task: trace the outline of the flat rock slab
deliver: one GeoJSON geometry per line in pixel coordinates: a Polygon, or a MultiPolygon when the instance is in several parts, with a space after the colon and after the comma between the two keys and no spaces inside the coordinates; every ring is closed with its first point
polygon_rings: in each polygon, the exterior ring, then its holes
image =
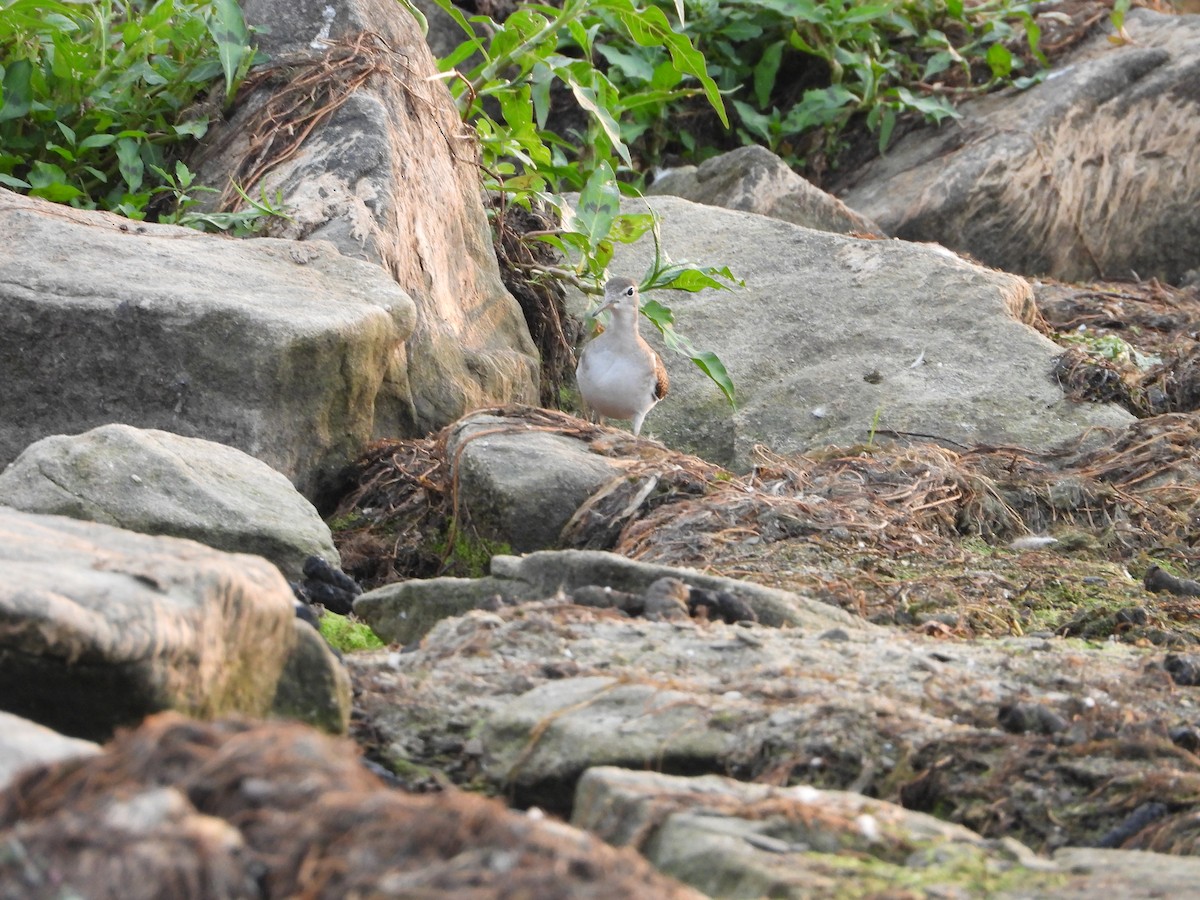
{"type": "Polygon", "coordinates": [[[967,829],[860,794],[798,786],[787,788],[738,782],[717,776],[685,778],[599,766],[580,779],[572,821],[616,846],[636,846],[660,869],[715,897],[762,897],[799,898],[885,895],[901,884],[914,896],[981,896],[1027,900],[1104,896],[1143,898],[1187,895],[1200,875],[1200,859],[1159,854],[1085,848],[1063,849],[1047,860],[1013,840],[986,841],[967,829]]]}
{"type": "Polygon", "coordinates": [[[1048,79],[1024,92],[1005,91],[961,104],[962,121],[907,133],[881,158],[853,174],[854,183],[838,193],[849,206],[903,239],[937,241],[1007,271],[1071,281],[1161,279],[1173,284],[1199,264],[1196,248],[1200,243],[1200,125],[1196,84],[1200,82],[1200,16],[1179,16],[1132,8],[1124,23],[1131,42],[1113,45],[1111,27],[1098,28],[1058,63],[1048,79]]]}
{"type": "MultiPolygon", "coordinates": [[[[658,298],[674,308],[678,330],[700,348],[717,352],[735,383],[738,406],[732,409],[715,386],[684,357],[661,350],[671,376],[672,393],[650,413],[646,428],[670,446],[742,472],[754,465],[757,445],[786,453],[912,436],[959,446],[1010,445],[1043,451],[1096,426],[1123,427],[1134,417],[1114,406],[1070,402],[1052,377],[1053,360],[1062,350],[1028,325],[1037,319],[1031,288],[1023,279],[977,266],[938,246],[858,239],[807,229],[769,218],[662,197],[649,200],[662,219],[664,246],[674,259],[729,265],[747,286],[735,291],[663,292],[658,298]]],[[[652,241],[619,246],[611,270],[638,278],[652,259],[652,241]]],[[[660,348],[653,327],[644,321],[642,331],[660,348]]]]}
{"type": "Polygon", "coordinates": [[[8,463],[35,440],[117,422],[213,440],[241,449],[288,476],[307,496],[313,497],[359,454],[373,434],[377,402],[392,359],[416,326],[413,302],[379,266],[343,257],[328,243],[271,239],[237,240],[170,226],[139,223],[106,213],[76,210],[0,190],[0,231],[7,236],[6,252],[0,255],[0,351],[5,379],[0,390],[0,463],[8,463]]]}
{"type": "Polygon", "coordinates": [[[353,610],[385,641],[409,644],[422,638],[440,621],[472,610],[546,599],[558,595],[568,595],[577,588],[598,587],[626,593],[643,593],[660,578],[677,578],[688,586],[715,592],[727,592],[751,608],[761,623],[774,626],[793,625],[827,630],[855,624],[856,620],[839,608],[788,592],[685,568],[645,563],[604,551],[548,550],[519,556],[499,555],[492,557],[489,576],[478,578],[453,578],[413,579],[381,587],[357,597],[353,610]]]}
{"type": "Polygon", "coordinates": [[[270,713],[284,668],[297,642],[292,592],[276,567],[258,557],[223,553],[191,541],[145,535],[63,517],[35,515],[0,508],[0,708],[74,736],[98,739],[157,710],[174,709],[204,718],[234,711],[260,717],[270,713]]]}
{"type": "Polygon", "coordinates": [[[340,560],[329,529],[312,506],[280,472],[236,449],[213,442],[124,425],[108,425],[74,436],[50,436],[30,445],[0,476],[0,504],[28,512],[68,516],[148,534],[190,538],[217,549],[259,555],[275,563],[290,581],[301,581],[305,558],[315,554],[336,567],[340,560]]]}
{"type": "Polygon", "coordinates": [[[653,622],[572,604],[568,597],[446,619],[407,652],[379,651],[348,656],[366,729],[361,737],[402,772],[429,765],[464,783],[482,780],[515,801],[569,815],[578,779],[596,765],[658,770],[677,775],[721,774],[744,781],[853,791],[963,826],[985,838],[1013,838],[1042,853],[1079,845],[1188,852],[1196,796],[1200,795],[1200,762],[1168,738],[1180,723],[1193,721],[1198,688],[1172,682],[1163,651],[1044,638],[1009,639],[987,644],[935,640],[849,626],[822,630],[691,622],[653,622]]]}

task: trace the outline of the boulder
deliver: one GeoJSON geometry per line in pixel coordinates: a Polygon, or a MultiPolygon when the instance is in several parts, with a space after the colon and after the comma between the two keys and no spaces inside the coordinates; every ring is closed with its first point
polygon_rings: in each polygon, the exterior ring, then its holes
{"type": "Polygon", "coordinates": [[[49,436],[29,446],[0,476],[0,504],[24,511],[85,519],[147,534],[189,538],[219,550],[256,554],[272,561],[291,581],[301,581],[305,558],[316,555],[336,566],[339,558],[329,529],[312,506],[283,475],[243,452],[219,443],[124,425],[106,425],[76,436],[49,436]]]}
{"type": "Polygon", "coordinates": [[[842,201],[818,188],[796,173],[780,158],[765,147],[749,145],[712,158],[697,166],[686,166],[668,170],[655,179],[647,191],[651,195],[671,195],[697,203],[760,214],[817,230],[839,233],[852,233],[883,237],[883,232],[875,223],[846,206],[842,201]]]}
{"type": "Polygon", "coordinates": [[[241,4],[248,24],[268,26],[257,38],[271,61],[228,121],[211,127],[195,165],[204,181],[224,189],[232,178],[252,193],[280,194],[291,218],[272,223],[270,234],[296,239],[332,241],[343,253],[377,264],[414,299],[417,323],[403,350],[389,358],[376,431],[377,436],[418,435],[450,423],[468,410],[495,403],[538,401],[538,357],[518,303],[503,287],[482,202],[475,138],[460,117],[413,16],[396,0],[354,0],[334,6],[278,0],[249,0],[241,4]],[[327,112],[308,129],[312,97],[288,93],[293,89],[307,90],[305,76],[324,83],[320,100],[327,112]]]}
{"type": "MultiPolygon", "coordinates": [[[[1134,418],[1116,406],[1069,401],[1051,375],[1060,348],[1030,326],[1039,320],[1029,284],[1018,277],[982,268],[938,246],[854,238],[815,231],[765,217],[662,197],[649,201],[661,217],[664,245],[674,258],[728,266],[747,283],[743,290],[648,295],[673,307],[678,330],[700,348],[717,352],[737,388],[737,408],[731,408],[717,388],[684,357],[661,350],[673,390],[650,414],[646,427],[671,447],[737,470],[750,469],[759,444],[784,454],[826,447],[859,445],[885,439],[928,438],[956,447],[1014,444],[1035,451],[1048,449],[1096,426],[1125,426],[1134,418]]],[[[640,277],[653,257],[652,240],[617,247],[611,270],[640,277]]],[[[655,330],[645,322],[642,331],[661,349],[655,330]]]]}
{"type": "Polygon", "coordinates": [[[898,140],[884,157],[852,174],[853,182],[833,188],[850,207],[876,221],[891,234],[912,241],[936,241],[1006,271],[1068,280],[1155,278],[1175,283],[1198,264],[1200,237],[1200,127],[1196,86],[1200,76],[1200,17],[1171,15],[1133,8],[1124,23],[1131,41],[1114,47],[1110,26],[1100,29],[1062,59],[1044,82],[1024,92],[1006,91],[961,104],[962,121],[935,129],[919,129],[898,140]]]}
{"type": "Polygon", "coordinates": [[[0,254],[0,358],[6,359],[4,384],[0,389],[0,463],[8,463],[31,443],[48,435],[77,433],[99,425],[118,422],[216,441],[245,451],[288,477],[306,496],[315,497],[359,454],[376,427],[376,406],[392,361],[415,326],[414,302],[377,266],[343,257],[329,243],[271,239],[236,240],[172,226],[137,223],[109,213],[80,211],[0,190],[0,230],[8,236],[5,254],[0,254]]]}
{"type": "Polygon", "coordinates": [[[285,663],[271,706],[271,715],[304,722],[334,734],[345,733],[348,728],[352,703],[352,690],[348,673],[321,634],[306,621],[298,617],[293,620],[295,644],[285,663]]]}
{"type": "Polygon", "coordinates": [[[391,790],[363,765],[355,747],[298,725],[228,720],[204,724],[165,713],[116,738],[99,757],[40,767],[0,794],[0,845],[20,851],[0,854],[0,898],[119,897],[129,900],[236,898],[337,900],[348,897],[462,897],[477,900],[524,897],[552,900],[604,900],[619,897],[701,900],[702,895],[657,872],[632,849],[620,850],[565,824],[505,809],[501,802],[450,789],[424,796],[391,790]]]}
{"type": "Polygon", "coordinates": [[[650,564],[603,551],[564,550],[536,552],[522,556],[496,555],[491,560],[490,575],[482,578],[452,578],[414,579],[384,586],[359,596],[353,610],[385,641],[409,644],[422,638],[440,621],[472,610],[542,600],[561,594],[568,596],[579,589],[597,587],[617,592],[644,593],[660,578],[677,578],[689,587],[715,593],[726,592],[749,607],[761,623],[774,626],[788,625],[815,628],[836,628],[857,621],[836,607],[780,590],[684,568],[650,564]]]}
{"type": "Polygon", "coordinates": [[[0,792],[22,771],[37,764],[47,764],[58,760],[95,754],[101,749],[94,742],[68,737],[36,723],[9,713],[0,712],[0,792]]]}
{"type": "MultiPolygon", "coordinates": [[[[175,709],[200,717],[235,712],[264,716],[273,710],[281,679],[298,643],[292,591],[275,566],[258,557],[225,553],[179,538],[155,537],[64,517],[27,514],[0,507],[0,623],[0,708],[76,737],[99,739],[158,710],[175,709]]],[[[321,659],[309,651],[302,677],[333,686],[325,708],[339,704],[338,677],[322,670],[337,665],[330,654],[321,659]]]]}
{"type": "Polygon", "coordinates": [[[713,897],[755,897],[804,898],[842,895],[853,884],[853,896],[883,895],[899,884],[916,896],[983,896],[1026,900],[1106,895],[1135,898],[1187,895],[1200,873],[1200,860],[1159,854],[1085,848],[1063,849],[1047,860],[1015,840],[985,841],[969,830],[899,806],[848,792],[821,790],[803,785],[785,788],[743,783],[713,775],[691,778],[597,766],[580,778],[571,824],[593,832],[615,846],[636,846],[656,867],[713,897]]]}
{"type": "Polygon", "coordinates": [[[450,460],[458,501],[472,528],[486,539],[518,553],[557,547],[564,527],[588,497],[626,470],[619,462],[590,452],[587,445],[566,435],[526,429],[509,417],[480,413],[464,417],[447,433],[446,458],[450,460]]]}

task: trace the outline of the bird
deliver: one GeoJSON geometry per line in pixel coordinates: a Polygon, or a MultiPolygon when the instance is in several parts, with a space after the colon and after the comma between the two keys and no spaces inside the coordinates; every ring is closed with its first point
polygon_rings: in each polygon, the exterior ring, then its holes
{"type": "Polygon", "coordinates": [[[637,282],[625,277],[614,277],[605,282],[604,303],[592,314],[592,318],[607,310],[612,314],[609,327],[584,346],[576,371],[577,381],[584,402],[597,416],[631,421],[633,434],[639,436],[646,414],[669,393],[669,378],[661,359],[639,334],[640,302],[637,282]]]}

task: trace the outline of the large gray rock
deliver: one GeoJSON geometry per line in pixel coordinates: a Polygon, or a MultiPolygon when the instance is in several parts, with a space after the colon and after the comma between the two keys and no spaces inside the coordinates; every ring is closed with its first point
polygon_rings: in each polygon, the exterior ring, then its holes
{"type": "Polygon", "coordinates": [[[228,123],[213,125],[198,167],[206,181],[223,189],[249,156],[257,163],[266,152],[255,142],[278,127],[281,145],[288,147],[261,181],[272,197],[279,191],[292,219],[273,222],[271,233],[281,237],[331,240],[343,253],[379,264],[417,302],[417,322],[404,350],[389,359],[385,393],[390,403],[375,424],[379,436],[422,433],[443,426],[472,409],[497,403],[538,401],[538,358],[519,306],[502,284],[483,207],[473,134],[461,120],[414,18],[396,0],[353,0],[333,6],[319,0],[249,0],[242,5],[248,23],[268,26],[258,37],[265,53],[286,64],[279,77],[239,100],[239,109],[228,123]],[[376,65],[375,74],[344,97],[345,102],[293,147],[297,131],[263,109],[294,82],[306,59],[320,70],[356,71],[376,65]],[[330,42],[337,44],[332,62],[323,59],[330,42]],[[361,38],[357,52],[346,49],[361,38]]]}
{"type": "Polygon", "coordinates": [[[448,432],[445,457],[450,460],[459,503],[472,529],[491,541],[506,544],[509,550],[519,553],[558,547],[561,531],[588,497],[625,470],[618,460],[607,459],[589,451],[585,444],[564,435],[530,430],[512,418],[481,413],[465,417],[448,432]]]}
{"type": "Polygon", "coordinates": [[[618,846],[636,846],[660,869],[714,897],[754,897],[805,898],[849,895],[874,896],[900,883],[915,896],[983,896],[1024,900],[1109,895],[1131,899],[1190,894],[1200,873],[1200,859],[1159,854],[1084,848],[1061,849],[1052,859],[1040,857],[1015,840],[985,841],[972,831],[896,805],[847,792],[741,783],[716,776],[685,778],[599,766],[581,777],[571,822],[618,846]]]}
{"type": "Polygon", "coordinates": [[[570,807],[575,786],[582,773],[596,766],[615,765],[675,772],[706,771],[735,750],[739,735],[726,725],[738,716],[739,698],[704,698],[654,683],[624,683],[613,677],[594,676],[553,680],[530,690],[492,713],[477,734],[485,751],[480,761],[484,773],[492,783],[506,785],[520,803],[537,803],[559,809],[570,807]]]}
{"type": "Polygon", "coordinates": [[[279,472],[240,451],[214,442],[122,425],[107,425],[76,436],[54,435],[32,444],[0,476],[0,504],[29,512],[66,516],[112,525],[141,533],[189,538],[224,551],[258,554],[276,564],[289,580],[300,581],[305,558],[315,554],[337,567],[339,558],[329,529],[312,506],[279,472]]]}
{"type": "Polygon", "coordinates": [[[1070,280],[1156,278],[1175,282],[1200,263],[1200,121],[1195,83],[1200,79],[1200,17],[1167,15],[1136,8],[1125,19],[1131,43],[1115,47],[1108,39],[1112,29],[1100,29],[1063,60],[1045,82],[1023,93],[1004,92],[961,104],[962,122],[910,133],[893,145],[887,155],[854,175],[854,185],[838,193],[849,206],[879,222],[889,233],[908,240],[934,240],[1007,271],[1070,280]]]}
{"type": "Polygon", "coordinates": [[[4,789],[21,770],[34,765],[53,762],[62,759],[92,755],[99,752],[99,746],[93,742],[65,736],[29,720],[0,711],[0,792],[4,789]]]}
{"type": "MultiPolygon", "coordinates": [[[[759,444],[781,453],[859,444],[891,435],[930,438],[957,446],[1009,443],[1039,451],[1076,437],[1088,427],[1127,425],[1133,417],[1115,406],[1069,402],[1051,376],[1054,359],[1062,350],[1030,327],[1037,314],[1029,284],[1018,277],[987,270],[937,246],[857,239],[811,230],[769,218],[661,197],[649,201],[663,219],[664,245],[674,258],[725,264],[746,281],[746,289],[653,297],[673,306],[679,332],[720,356],[735,383],[738,405],[732,410],[716,387],[686,359],[663,350],[673,392],[651,412],[646,427],[670,446],[741,471],[751,467],[759,444]]],[[[611,270],[639,277],[653,257],[652,241],[619,246],[611,270]]],[[[661,348],[652,326],[641,329],[661,348]]]]}
{"type": "Polygon", "coordinates": [[[650,564],[602,551],[550,550],[520,556],[496,555],[491,560],[490,575],[480,578],[454,578],[412,579],[378,588],[355,599],[354,610],[385,642],[411,643],[423,637],[440,621],[472,610],[546,599],[578,589],[596,586],[626,593],[641,594],[660,578],[677,578],[690,587],[731,594],[751,608],[760,622],[772,626],[796,626],[812,628],[833,628],[854,624],[856,620],[839,608],[786,591],[679,567],[650,564]]]}
{"type": "Polygon", "coordinates": [[[343,257],[326,242],[303,244],[277,239],[235,240],[177,227],[136,223],[112,214],[80,211],[0,190],[0,231],[6,235],[5,253],[0,253],[0,359],[6,361],[0,395],[0,463],[8,463],[31,443],[47,435],[75,433],[116,421],[215,441],[242,449],[289,477],[307,496],[313,496],[362,451],[376,426],[376,407],[392,360],[414,328],[416,315],[412,300],[379,267],[343,257]]]}
{"type": "Polygon", "coordinates": [[[653,195],[672,195],[698,203],[760,214],[818,230],[840,233],[863,233],[882,236],[883,232],[875,223],[846,206],[842,201],[818,188],[796,173],[779,157],[764,147],[750,145],[712,158],[698,166],[687,166],[669,170],[654,181],[646,193],[653,195]]]}
{"type": "MultiPolygon", "coordinates": [[[[202,718],[236,712],[260,717],[272,711],[283,672],[298,644],[291,589],[275,567],[259,557],[223,553],[191,541],[145,535],[75,519],[28,514],[0,508],[0,708],[74,736],[98,739],[157,710],[174,709],[202,718]]],[[[313,663],[303,676],[335,683],[313,663]]],[[[337,665],[329,655],[323,665],[337,665]]]]}

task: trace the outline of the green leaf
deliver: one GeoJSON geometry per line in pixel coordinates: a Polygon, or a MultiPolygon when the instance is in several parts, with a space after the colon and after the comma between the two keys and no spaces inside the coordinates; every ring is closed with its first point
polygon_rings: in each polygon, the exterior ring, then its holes
{"type": "Polygon", "coordinates": [[[21,118],[30,112],[32,100],[31,80],[33,68],[29,60],[19,59],[8,64],[5,68],[3,82],[3,104],[0,108],[0,122],[21,118]]]}
{"type": "Polygon", "coordinates": [[[423,36],[428,36],[429,27],[427,19],[422,10],[413,3],[412,0],[398,0],[414,18],[417,22],[423,36]]]}
{"type": "MultiPolygon", "coordinates": [[[[252,52],[248,44],[249,36],[238,0],[211,0],[212,15],[208,21],[209,31],[217,46],[217,51],[225,81],[226,102],[230,101],[237,89],[243,63],[252,52]]],[[[169,6],[165,2],[161,6],[169,6]]]]}
{"type": "Polygon", "coordinates": [[[1120,31],[1123,27],[1125,17],[1131,5],[1131,0],[1116,0],[1113,5],[1112,11],[1109,17],[1114,29],[1120,31]]]}
{"type": "Polygon", "coordinates": [[[773,110],[774,116],[761,114],[749,104],[735,99],[733,105],[743,125],[769,145],[773,147],[778,138],[778,129],[779,123],[777,110],[773,110]]]}
{"type": "Polygon", "coordinates": [[[28,177],[30,187],[29,196],[39,197],[54,202],[67,202],[83,195],[83,191],[68,183],[65,171],[57,165],[39,160],[32,164],[28,177]]]}
{"type": "Polygon", "coordinates": [[[539,62],[531,69],[531,87],[530,92],[534,110],[534,116],[538,129],[544,130],[551,110],[551,90],[554,78],[552,69],[545,62],[539,62]]]}
{"type": "Polygon", "coordinates": [[[28,182],[11,175],[0,173],[0,184],[19,190],[23,190],[32,187],[28,182]]]}
{"type": "Polygon", "coordinates": [[[710,351],[696,350],[687,339],[675,331],[675,323],[673,311],[656,300],[648,300],[642,304],[642,312],[659,331],[669,349],[691,360],[720,389],[731,405],[735,405],[734,385],[724,365],[716,354],[710,351]]]}
{"type": "Polygon", "coordinates": [[[705,273],[693,268],[687,268],[675,275],[668,282],[658,285],[665,288],[683,290],[694,293],[706,288],[727,289],[727,285],[705,273]]]}
{"type": "Polygon", "coordinates": [[[615,175],[607,162],[601,162],[589,178],[581,193],[576,211],[576,217],[587,240],[589,248],[596,248],[602,239],[607,237],[614,221],[620,213],[620,194],[615,175]]]}
{"type": "Polygon", "coordinates": [[[995,43],[988,48],[986,59],[994,77],[999,78],[1005,78],[1013,71],[1013,55],[1003,44],[995,43]]]}
{"type": "Polygon", "coordinates": [[[694,351],[690,356],[693,363],[709,378],[719,387],[731,406],[736,407],[736,400],[733,383],[725,366],[716,354],[710,351],[694,351]]]}
{"type": "Polygon", "coordinates": [[[897,119],[897,115],[894,108],[881,106],[876,108],[882,110],[881,122],[879,129],[878,147],[881,155],[883,155],[889,144],[897,119]]]}
{"type": "Polygon", "coordinates": [[[641,306],[641,312],[660,330],[673,328],[675,321],[672,309],[656,299],[646,299],[641,306]]]}
{"type": "Polygon", "coordinates": [[[633,243],[653,227],[654,221],[653,216],[647,212],[640,214],[626,214],[618,215],[613,221],[610,232],[612,238],[623,243],[633,243]]]}
{"type": "Polygon", "coordinates": [[[678,70],[699,80],[710,103],[725,127],[730,127],[722,99],[716,84],[708,75],[703,55],[694,48],[686,36],[674,32],[662,11],[652,6],[641,11],[623,10],[616,12],[632,40],[642,46],[665,46],[670,54],[672,62],[678,70]]]}
{"type": "Polygon", "coordinates": [[[119,171],[130,193],[136,193],[142,184],[144,175],[144,165],[140,155],[140,144],[131,137],[122,137],[117,140],[117,151],[119,171]]]}
{"type": "Polygon", "coordinates": [[[101,148],[109,146],[117,140],[116,135],[105,133],[99,134],[92,134],[82,140],[79,145],[80,150],[86,149],[101,148]]]}
{"type": "Polygon", "coordinates": [[[594,87],[579,82],[570,70],[561,70],[559,75],[571,88],[577,103],[586,111],[590,113],[593,119],[600,127],[626,166],[632,167],[632,161],[628,149],[622,140],[619,126],[608,109],[597,101],[594,87]]]}
{"type": "Polygon", "coordinates": [[[652,82],[655,72],[655,67],[649,58],[622,50],[615,46],[606,44],[601,44],[596,47],[597,52],[614,68],[618,70],[626,78],[633,81],[652,82]]]}
{"type": "Polygon", "coordinates": [[[198,139],[202,138],[207,133],[209,122],[207,116],[173,125],[172,129],[177,135],[198,139]]]}
{"type": "Polygon", "coordinates": [[[760,108],[768,107],[781,61],[785,42],[781,40],[768,45],[754,69],[754,86],[755,96],[760,108]]]}

